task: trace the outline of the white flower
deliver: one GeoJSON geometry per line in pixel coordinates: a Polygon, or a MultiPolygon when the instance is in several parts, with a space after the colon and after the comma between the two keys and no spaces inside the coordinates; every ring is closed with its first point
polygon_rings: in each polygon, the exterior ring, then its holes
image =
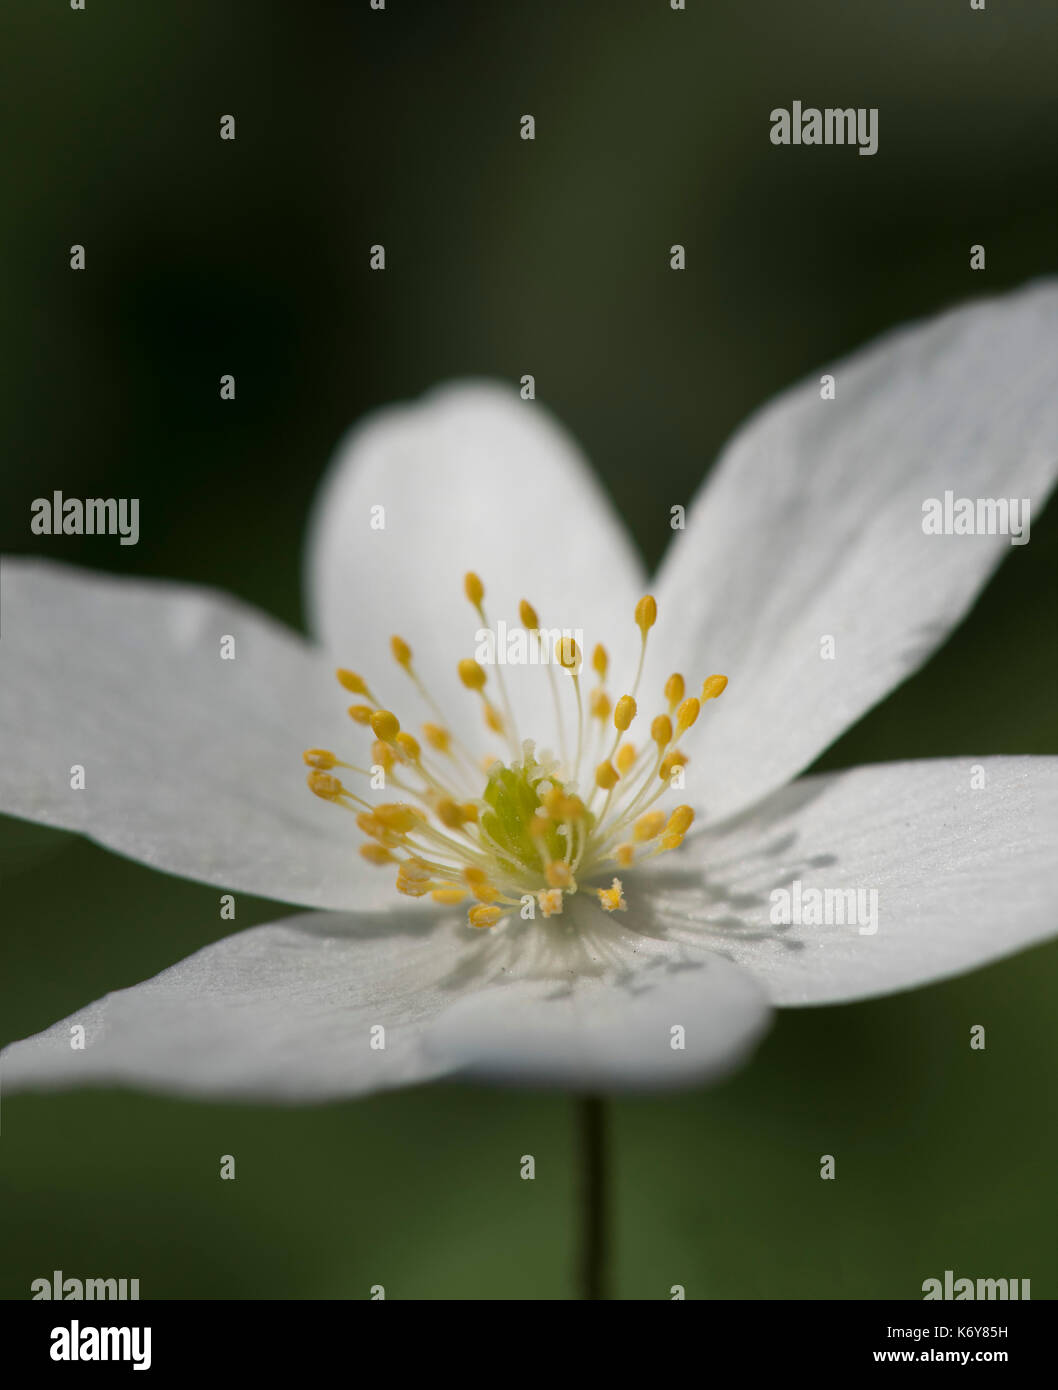
{"type": "MultiPolygon", "coordinates": [[[[836,399],[822,401],[816,376],[761,411],[728,446],[653,584],[657,607],[629,738],[642,746],[671,672],[683,673],[692,694],[704,676],[723,671],[731,685],[688,729],[686,800],[698,818],[681,846],[643,863],[633,834],[632,868],[600,862],[573,887],[493,857],[478,883],[507,875],[501,921],[477,931],[459,906],[396,895],[391,869],[366,862],[354,818],[305,790],[302,752],[312,746],[364,767],[371,738],[348,717],[333,667],[354,666],[407,729],[439,721],[388,653],[394,632],[412,644],[414,668],[453,736],[480,755],[489,745],[477,700],[456,671],[483,623],[466,603],[465,572],[483,576],[488,619],[515,622],[527,598],[546,627],[578,631],[611,651],[610,697],[629,692],[640,641],[632,616],[647,587],[631,544],[573,445],[540,407],[494,385],[460,384],[373,417],[350,436],[320,496],[307,554],[314,646],[230,598],[178,584],[119,580],[35,560],[6,558],[2,578],[0,811],[72,830],[166,872],[319,910],[236,934],[4,1051],[5,1088],[124,1083],[193,1094],[319,1101],[451,1075],[604,1090],[690,1085],[732,1069],[764,1031],[772,1007],[846,1002],[941,979],[1042,940],[1055,930],[1058,759],[982,758],[983,788],[969,758],[874,766],[792,781],[831,741],[919,665],[967,611],[1010,543],[1006,535],[925,535],[922,504],[934,496],[1027,498],[1042,507],[1058,458],[1058,289],[1048,283],[901,330],[834,367],[836,399]],[[878,928],[773,923],[774,889],[877,890],[878,928]],[[534,920],[521,920],[518,888],[537,896],[534,920]],[[72,765],[85,767],[85,789],[70,789],[72,765]],[[85,1026],[86,1048],[70,1047],[73,1025],[85,1026]],[[221,638],[234,637],[235,660],[220,659],[221,638]],[[820,659],[822,638],[833,638],[835,660],[820,659]],[[385,529],[369,525],[376,506],[385,507],[385,529]]],[[[515,749],[490,744],[511,765],[529,738],[559,795],[572,796],[572,749],[562,759],[547,671],[524,666],[505,669],[515,749]]],[[[576,785],[585,803],[604,748],[601,722],[586,715],[595,753],[576,785]]],[[[393,799],[348,773],[348,786],[371,802],[393,799]]],[[[570,674],[558,670],[560,700],[574,712],[570,674]]]]}

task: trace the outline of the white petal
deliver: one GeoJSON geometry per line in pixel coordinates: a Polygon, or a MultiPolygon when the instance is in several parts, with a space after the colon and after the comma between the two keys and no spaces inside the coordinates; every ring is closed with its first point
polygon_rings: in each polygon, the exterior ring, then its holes
{"type": "Polygon", "coordinates": [[[659,687],[671,669],[697,679],[713,671],[729,675],[730,687],[695,730],[694,765],[702,769],[710,819],[717,820],[752,804],[805,767],[841,732],[925,660],[962,617],[998,562],[1012,550],[1009,536],[924,535],[923,504],[929,498],[1028,498],[1039,514],[1058,467],[1058,286],[1050,281],[1007,297],[980,303],[895,333],[826,371],[835,377],[836,399],[821,400],[818,374],[759,413],[730,444],[661,569],[657,589],[660,613],[647,688],[659,687]],[[824,637],[834,640],[834,659],[820,659],[824,637]]]}
{"type": "Polygon", "coordinates": [[[11,1045],[2,1055],[2,1086],[7,1092],[88,1084],[122,1084],[195,1095],[310,1101],[350,1096],[445,1076],[615,1091],[685,1086],[724,1074],[745,1057],[768,1020],[767,1000],[753,980],[719,957],[692,951],[582,902],[581,915],[474,932],[461,916],[400,911],[377,915],[315,914],[291,918],[225,938],[141,985],[112,994],[34,1037],[11,1045]],[[71,1048],[71,1028],[85,1027],[85,1049],[71,1048]],[[384,1027],[384,1050],[370,1045],[377,1026],[384,1027]],[[673,1028],[685,1029],[684,1047],[673,1047],[673,1028]]]}
{"type": "MultiPolygon", "coordinates": [[[[643,584],[640,566],[618,517],[574,444],[539,401],[523,401],[515,389],[478,381],[446,386],[409,405],[393,406],[365,419],[343,442],[316,505],[308,552],[308,585],[313,628],[342,661],[368,675],[380,698],[402,711],[416,704],[389,655],[389,635],[399,632],[413,647],[416,666],[431,688],[439,692],[449,723],[479,730],[478,708],[454,675],[459,658],[474,655],[474,635],[481,624],[463,593],[463,574],[472,569],[484,580],[489,624],[518,624],[518,604],[523,597],[535,606],[543,628],[583,629],[586,643],[609,639],[617,623],[632,631],[631,614],[643,584]],[[371,530],[371,508],[385,507],[385,530],[371,530]]],[[[528,722],[519,734],[554,744],[548,683],[542,670],[507,669],[507,679],[519,714],[528,722]]]]}
{"type": "MultiPolygon", "coordinates": [[[[712,952],[672,951],[662,936],[644,938],[633,948],[642,955],[627,971],[570,976],[564,981],[544,978],[516,980],[488,990],[467,994],[435,1020],[428,1031],[427,1050],[469,1079],[588,1092],[652,1091],[682,1088],[720,1079],[745,1061],[771,1020],[766,994],[753,977],[712,952]]],[[[632,912],[628,924],[615,920],[612,929],[629,939],[638,920],[632,912]]],[[[566,912],[579,918],[599,910],[577,900],[566,912]]]]}
{"type": "Polygon", "coordinates": [[[758,977],[776,1005],[839,1003],[910,988],[965,972],[1053,936],[1058,930],[1058,859],[1058,758],[1003,757],[893,763],[801,779],[728,825],[710,829],[658,864],[651,880],[658,929],[721,952],[758,977]],[[794,901],[799,882],[803,920],[810,890],[862,890],[856,922],[838,920],[833,899],[830,925],[778,925],[782,906],[794,901]],[[983,769],[985,786],[974,789],[975,769],[983,769]]]}
{"type": "Polygon", "coordinates": [[[384,882],[359,858],[353,817],[313,796],[306,787],[302,750],[349,739],[354,731],[332,671],[300,638],[242,604],[212,592],[172,583],[128,581],[44,562],[5,558],[1,572],[0,723],[7,735],[0,765],[0,811],[83,833],[107,847],[162,870],[225,887],[310,906],[367,907],[394,900],[389,877],[384,882]],[[234,637],[234,660],[221,660],[221,638],[234,637]],[[71,788],[71,768],[84,767],[84,789],[71,788]]]}
{"type": "Polygon", "coordinates": [[[435,1059],[426,1059],[421,1047],[421,1023],[444,1005],[449,993],[444,981],[453,943],[436,929],[436,920],[408,911],[371,917],[309,913],[248,930],[213,944],[140,985],[107,996],[34,1037],[11,1045],[1,1054],[3,1092],[82,1085],[118,1084],[199,1096],[296,1101],[323,1101],[432,1079],[446,1069],[435,1059]],[[71,1029],[80,1023],[85,1029],[85,1049],[71,1048],[71,1029]],[[372,1028],[383,1027],[385,1047],[372,1046],[372,1028]]]}

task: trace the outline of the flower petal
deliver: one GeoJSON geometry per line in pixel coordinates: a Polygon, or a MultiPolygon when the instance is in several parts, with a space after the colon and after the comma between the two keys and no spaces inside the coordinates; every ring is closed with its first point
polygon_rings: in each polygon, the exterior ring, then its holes
{"type": "MultiPolygon", "coordinates": [[[[410,643],[419,672],[440,697],[447,719],[463,731],[480,728],[477,709],[455,676],[458,659],[473,655],[479,620],[463,594],[463,574],[472,569],[484,580],[489,624],[517,625],[519,600],[531,601],[544,628],[583,629],[586,641],[609,640],[616,620],[628,624],[643,583],[641,567],[623,526],[577,448],[538,401],[522,401],[515,390],[494,383],[462,382],[436,390],[415,403],[390,407],[367,418],[343,442],[316,504],[307,557],[307,580],[313,629],[345,664],[365,670],[383,702],[392,690],[398,711],[408,708],[410,689],[393,671],[387,640],[396,631],[410,643]],[[372,507],[385,507],[385,530],[371,530],[372,507]]],[[[553,747],[548,683],[540,669],[512,668],[505,673],[518,713],[527,721],[521,736],[543,737],[537,725],[542,714],[553,747]]]]}
{"type": "Polygon", "coordinates": [[[840,1003],[911,988],[967,971],[1056,935],[1058,890],[1058,758],[1002,757],[893,763],[801,779],[730,823],[688,840],[682,855],[658,861],[650,879],[659,928],[722,953],[760,979],[776,1005],[840,1003]],[[848,910],[842,923],[833,897],[829,924],[808,925],[810,890],[862,891],[855,923],[848,910]],[[787,904],[793,917],[799,894],[802,925],[775,922],[787,904]],[[871,933],[871,890],[877,893],[871,933]]]}
{"type": "Polygon", "coordinates": [[[699,679],[710,672],[726,673],[732,685],[697,731],[694,758],[708,776],[709,819],[716,821],[748,806],[807,766],[840,733],[925,660],[963,616],[1011,544],[1009,535],[925,535],[923,505],[930,498],[1026,498],[1040,511],[1058,468],[1058,285],[1053,280],[898,331],[825,371],[835,376],[836,399],[822,400],[818,375],[780,397],[745,426],[725,452],[662,567],[657,587],[660,615],[647,689],[676,669],[699,679]],[[834,639],[834,659],[821,659],[825,637],[834,639]]]}
{"type": "Polygon", "coordinates": [[[770,1015],[764,994],[751,978],[716,955],[689,953],[660,934],[640,935],[633,922],[615,921],[582,901],[580,918],[558,923],[511,921],[489,933],[474,932],[457,913],[426,915],[409,909],[380,914],[313,914],[288,918],[223,939],[138,986],[111,994],[34,1037],[13,1044],[2,1053],[2,1086],[8,1091],[119,1083],[184,1094],[299,1102],[351,1096],[445,1076],[612,1090],[682,1087],[724,1074],[747,1055],[770,1015]],[[86,1030],[83,1050],[70,1045],[76,1024],[86,1030]],[[686,1030],[682,1046],[674,1044],[675,1027],[686,1030]],[[384,1048],[378,1047],[377,1026],[384,1028],[384,1048]]]}
{"type": "Polygon", "coordinates": [[[225,887],[310,906],[366,906],[393,901],[392,885],[359,859],[351,817],[313,797],[306,787],[302,750],[349,737],[353,730],[332,672],[300,638],[233,599],[185,585],[124,580],[46,562],[5,557],[2,572],[2,639],[0,643],[0,725],[11,731],[0,766],[0,811],[87,835],[107,847],[159,869],[225,887]],[[221,638],[234,638],[234,659],[221,659],[221,638]],[[84,787],[73,789],[71,768],[84,768],[84,787]]]}
{"type": "Polygon", "coordinates": [[[651,956],[626,973],[589,975],[563,980],[525,978],[465,995],[433,1021],[427,1031],[426,1050],[467,1079],[595,1093],[640,1092],[684,1088],[723,1078],[745,1061],[771,1021],[766,994],[752,977],[714,953],[703,953],[651,956]]]}
{"type": "Polygon", "coordinates": [[[203,949],[138,986],[112,993],[36,1036],[10,1045],[0,1056],[4,1092],[114,1083],[188,1095],[301,1102],[334,1099],[431,1079],[446,1070],[442,1063],[425,1057],[420,1046],[422,1022],[443,1006],[449,996],[443,981],[452,946],[433,919],[409,910],[380,916],[307,913],[238,933],[203,949]],[[70,1046],[75,1024],[85,1028],[84,1050],[70,1046]],[[377,1025],[384,1029],[384,1047],[378,1047],[377,1025]]]}

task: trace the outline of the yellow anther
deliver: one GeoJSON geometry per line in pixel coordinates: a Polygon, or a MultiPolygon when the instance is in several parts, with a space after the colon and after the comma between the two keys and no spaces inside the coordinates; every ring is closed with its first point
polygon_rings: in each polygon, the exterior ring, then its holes
{"type": "Polygon", "coordinates": [[[404,876],[403,867],[398,873],[395,885],[397,891],[404,895],[418,898],[424,896],[431,891],[429,883],[420,882],[416,879],[404,876]]]}
{"type": "Polygon", "coordinates": [[[388,744],[379,739],[373,742],[372,749],[372,761],[374,765],[380,766],[386,771],[391,770],[396,763],[396,756],[392,747],[388,744]]]}
{"type": "Polygon", "coordinates": [[[621,776],[625,776],[631,769],[636,759],[636,750],[633,744],[626,742],[619,747],[615,758],[617,769],[621,776]]]}
{"type": "Polygon", "coordinates": [[[469,909],[468,914],[469,925],[475,928],[484,929],[494,926],[503,914],[501,908],[480,904],[469,909]]]}
{"type": "Polygon", "coordinates": [[[578,821],[585,815],[585,806],[579,797],[566,795],[560,787],[552,786],[543,796],[542,803],[546,811],[556,821],[563,822],[571,822],[578,821]]]}
{"type": "Polygon", "coordinates": [[[597,767],[595,773],[595,785],[608,792],[616,785],[619,779],[619,775],[616,769],[609,761],[603,761],[597,767]]]}
{"type": "Polygon", "coordinates": [[[392,743],[400,729],[399,719],[388,710],[375,710],[370,717],[370,725],[376,737],[386,743],[392,743]]]}
{"type": "Polygon", "coordinates": [[[487,679],[485,670],[478,662],[471,658],[464,658],[458,662],[458,673],[461,681],[466,688],[479,691],[483,689],[487,679]]]}
{"type": "Polygon", "coordinates": [[[477,824],[479,816],[479,810],[477,804],[472,802],[464,802],[461,808],[466,822],[477,824]]]}
{"type": "Polygon", "coordinates": [[[567,635],[563,635],[558,642],[556,647],[558,661],[561,666],[575,675],[579,672],[582,662],[582,653],[575,639],[567,635]]]}
{"type": "Polygon", "coordinates": [[[441,726],[431,723],[423,723],[422,728],[422,733],[432,748],[442,753],[448,753],[451,737],[448,731],[441,726]]]}
{"type": "Polygon", "coordinates": [[[657,605],[653,596],[646,595],[637,602],[634,614],[635,622],[645,636],[646,632],[655,624],[657,617],[657,605]]]}
{"type": "Polygon", "coordinates": [[[559,890],[571,887],[573,883],[573,875],[569,865],[559,859],[549,863],[545,870],[545,877],[550,887],[559,890]]]}
{"type": "Polygon", "coordinates": [[[397,876],[405,878],[407,881],[428,884],[432,876],[430,867],[417,858],[409,858],[401,863],[397,876]]]}
{"type": "Polygon", "coordinates": [[[666,832],[680,835],[682,837],[690,827],[694,819],[693,809],[687,805],[680,805],[673,811],[666,825],[666,832]]]}
{"type": "Polygon", "coordinates": [[[703,682],[701,699],[703,703],[711,699],[719,697],[727,687],[728,679],[725,675],[713,674],[703,682]]]}
{"type": "Polygon", "coordinates": [[[637,707],[635,699],[630,695],[625,694],[618,699],[614,712],[614,727],[620,732],[625,732],[636,717],[637,707]]]}
{"type": "Polygon", "coordinates": [[[659,841],[659,848],[663,851],[671,850],[677,848],[682,844],[683,837],[680,833],[666,831],[659,841]]]}
{"type": "Polygon", "coordinates": [[[590,698],[590,712],[592,716],[604,721],[608,720],[611,710],[611,702],[605,691],[600,688],[592,692],[590,698]]]}
{"type": "Polygon", "coordinates": [[[609,660],[605,647],[601,644],[597,644],[594,649],[592,659],[593,668],[601,680],[604,680],[608,670],[609,660]]]}
{"type": "Polygon", "coordinates": [[[303,754],[303,760],[305,764],[318,770],[325,771],[335,766],[339,760],[331,751],[320,749],[308,749],[303,754]]]}
{"type": "Polygon", "coordinates": [[[478,575],[473,572],[467,572],[464,578],[464,589],[466,597],[474,607],[480,609],[484,596],[484,586],[478,575]]]}
{"type": "Polygon", "coordinates": [[[374,712],[371,707],[365,704],[355,704],[348,707],[348,714],[354,721],[362,725],[369,725],[374,712]]]}
{"type": "Polygon", "coordinates": [[[627,905],[623,896],[621,880],[613,878],[611,888],[596,890],[601,905],[605,911],[610,912],[621,910],[625,910],[627,905]]]}
{"type": "Polygon", "coordinates": [[[492,885],[484,871],[475,866],[467,866],[463,872],[463,876],[473,895],[481,902],[487,903],[492,901],[499,896],[498,890],[492,885]]]}
{"type": "Polygon", "coordinates": [[[671,720],[665,715],[659,715],[653,721],[651,727],[651,737],[661,750],[671,742],[673,735],[671,720]]]}
{"type": "Polygon", "coordinates": [[[536,897],[544,918],[549,918],[554,915],[561,915],[563,907],[563,892],[559,889],[541,890],[536,897]]]}
{"type": "Polygon", "coordinates": [[[528,601],[523,599],[519,605],[519,614],[522,626],[531,631],[539,629],[539,619],[536,611],[528,601]]]}
{"type": "Polygon", "coordinates": [[[390,640],[391,650],[394,658],[398,664],[405,668],[410,667],[412,656],[411,648],[404,639],[397,635],[393,635],[390,640]]]}
{"type": "Polygon", "coordinates": [[[336,672],[337,679],[345,689],[355,694],[367,694],[368,690],[366,684],[361,676],[345,668],[338,668],[336,672]]]}
{"type": "Polygon", "coordinates": [[[386,846],[399,845],[401,837],[386,829],[373,813],[367,812],[359,812],[356,817],[356,823],[361,831],[386,846]]]}
{"type": "Polygon", "coordinates": [[[374,865],[381,866],[394,861],[394,856],[382,845],[373,841],[359,846],[359,853],[365,860],[374,865]]]}
{"type": "Polygon", "coordinates": [[[484,717],[486,725],[491,731],[502,735],[505,731],[505,726],[502,715],[491,703],[486,703],[484,711],[484,717]]]}
{"type": "Polygon", "coordinates": [[[668,704],[668,711],[670,716],[685,695],[685,684],[684,677],[678,673],[674,673],[667,680],[664,689],[664,694],[668,704]]]}
{"type": "Polygon", "coordinates": [[[410,803],[383,803],[375,807],[374,814],[378,822],[386,829],[401,834],[405,834],[414,829],[420,827],[424,818],[423,813],[410,803]]]}
{"type": "Polygon", "coordinates": [[[396,743],[407,759],[412,762],[418,762],[421,756],[421,748],[417,740],[409,733],[400,730],[396,736],[396,743]]]}
{"type": "Polygon", "coordinates": [[[442,824],[451,829],[460,829],[463,825],[466,818],[462,807],[450,798],[441,798],[436,805],[436,813],[442,824]]]}
{"type": "Polygon", "coordinates": [[[658,775],[660,780],[669,780],[675,767],[686,765],[689,759],[680,749],[674,749],[665,755],[660,765],[658,775]]]}
{"type": "Polygon", "coordinates": [[[663,812],[655,810],[644,813],[638,818],[634,827],[634,838],[637,843],[642,843],[655,838],[661,833],[666,824],[666,818],[663,812]]]}
{"type": "Polygon", "coordinates": [[[678,736],[694,725],[699,715],[701,706],[697,698],[692,697],[685,700],[680,704],[677,717],[676,731],[678,736]]]}
{"type": "Polygon", "coordinates": [[[615,856],[619,866],[623,868],[630,868],[634,862],[635,854],[635,846],[629,843],[625,843],[618,846],[615,852],[615,856]]]}
{"type": "Polygon", "coordinates": [[[307,775],[307,785],[314,794],[324,800],[335,801],[345,793],[345,789],[338,778],[325,771],[314,769],[307,775]]]}
{"type": "Polygon", "coordinates": [[[432,890],[431,897],[436,902],[449,905],[459,904],[465,901],[467,895],[463,889],[451,887],[432,890]]]}

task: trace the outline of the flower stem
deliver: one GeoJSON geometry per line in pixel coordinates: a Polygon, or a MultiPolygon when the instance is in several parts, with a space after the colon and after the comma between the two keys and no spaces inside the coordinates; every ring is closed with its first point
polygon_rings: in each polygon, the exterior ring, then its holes
{"type": "Polygon", "coordinates": [[[588,1300],[605,1300],[608,1296],[607,1270],[609,1247],[606,1219],[608,1184],[606,1153],[606,1120],[603,1101],[600,1097],[584,1096],[576,1100],[577,1114],[580,1179],[580,1221],[579,1280],[580,1298],[588,1300]]]}

